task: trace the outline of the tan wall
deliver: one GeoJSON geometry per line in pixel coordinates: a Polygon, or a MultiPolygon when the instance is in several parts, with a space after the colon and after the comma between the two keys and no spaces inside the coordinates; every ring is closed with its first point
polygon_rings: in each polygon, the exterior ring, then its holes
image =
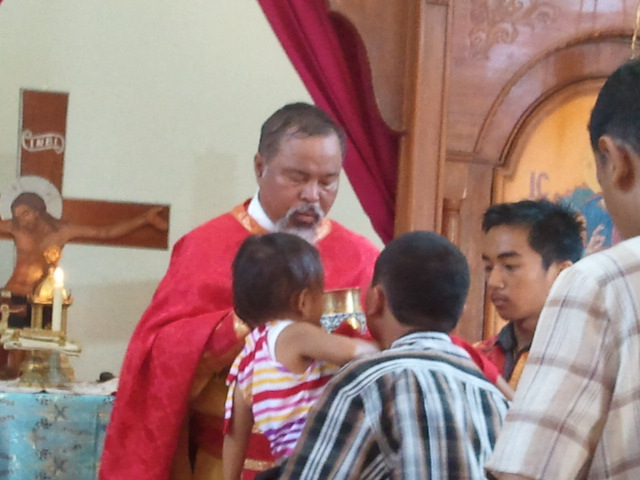
{"type": "MultiPolygon", "coordinates": [[[[0,85],[0,190],[15,178],[20,88],[45,89],[70,92],[63,192],[64,197],[171,204],[170,246],[194,226],[226,210],[256,191],[251,166],[261,122],[281,104],[310,98],[279,45],[256,2],[243,0],[192,0],[188,2],[137,0],[68,0],[56,2],[37,0],[5,0],[0,7],[0,64],[3,70],[0,85]]],[[[69,312],[70,336],[81,343],[85,351],[73,363],[80,380],[94,380],[102,370],[118,373],[129,337],[166,268],[170,251],[75,245],[66,246],[61,263],[75,302],[69,312]]],[[[380,244],[345,177],[332,216],[380,244]]],[[[6,281],[13,267],[13,243],[0,240],[0,281],[6,281]]]]}

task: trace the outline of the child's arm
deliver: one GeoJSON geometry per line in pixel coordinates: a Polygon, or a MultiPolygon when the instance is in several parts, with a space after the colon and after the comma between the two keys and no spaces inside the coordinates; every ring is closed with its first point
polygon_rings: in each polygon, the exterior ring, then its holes
{"type": "Polygon", "coordinates": [[[357,357],[374,353],[379,351],[378,346],[372,342],[340,335],[327,333],[322,327],[303,322],[294,322],[283,330],[279,336],[276,345],[276,356],[279,361],[292,371],[301,372],[305,370],[310,360],[320,360],[330,362],[339,365],[343,365],[357,357]]]}
{"type": "Polygon", "coordinates": [[[241,478],[247,447],[254,422],[251,407],[245,400],[238,387],[236,386],[234,393],[232,412],[228,432],[225,434],[223,446],[223,476],[224,480],[240,480],[241,478]]]}

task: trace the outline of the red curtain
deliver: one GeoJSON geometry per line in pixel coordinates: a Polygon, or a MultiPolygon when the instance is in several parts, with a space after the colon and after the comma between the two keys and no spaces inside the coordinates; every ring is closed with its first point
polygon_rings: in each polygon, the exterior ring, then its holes
{"type": "Polygon", "coordinates": [[[273,29],[316,104],[327,111],[345,129],[347,136],[347,153],[345,161],[345,171],[374,229],[385,243],[393,238],[397,176],[398,136],[384,122],[379,113],[373,93],[370,70],[364,48],[358,35],[352,27],[338,15],[330,13],[325,0],[258,0],[273,29]]]}

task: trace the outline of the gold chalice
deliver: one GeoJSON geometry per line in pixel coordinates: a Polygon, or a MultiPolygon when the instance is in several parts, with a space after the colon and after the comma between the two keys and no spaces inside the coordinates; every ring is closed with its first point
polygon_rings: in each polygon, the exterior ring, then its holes
{"type": "Polygon", "coordinates": [[[321,323],[326,330],[330,332],[336,329],[339,325],[345,321],[353,328],[358,331],[363,332],[366,330],[366,319],[361,307],[360,298],[360,292],[359,288],[345,288],[340,289],[325,291],[323,295],[324,303],[323,316],[322,314],[321,323]]]}

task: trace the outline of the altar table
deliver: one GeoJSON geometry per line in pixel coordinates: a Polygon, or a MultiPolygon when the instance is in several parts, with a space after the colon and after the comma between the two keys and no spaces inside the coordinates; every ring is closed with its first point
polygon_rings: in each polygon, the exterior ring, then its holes
{"type": "Polygon", "coordinates": [[[105,432],[110,416],[114,399],[113,395],[75,394],[60,392],[34,392],[0,391],[0,479],[7,480],[94,480],[97,476],[97,470],[103,445],[105,432]]]}

